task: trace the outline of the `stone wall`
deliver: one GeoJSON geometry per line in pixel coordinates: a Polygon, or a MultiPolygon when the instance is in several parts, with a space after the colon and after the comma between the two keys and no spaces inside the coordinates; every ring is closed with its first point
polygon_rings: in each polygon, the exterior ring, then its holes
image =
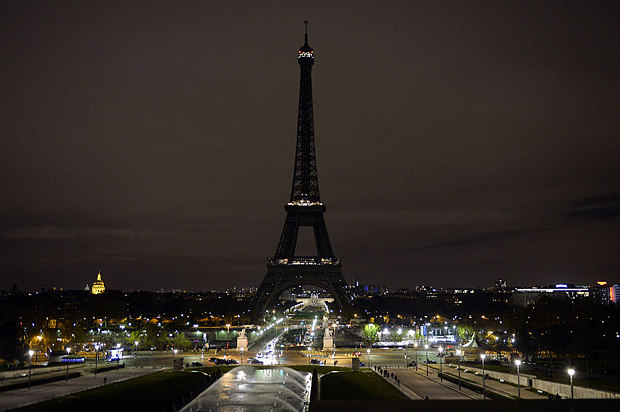
{"type": "MultiPolygon", "coordinates": [[[[0,380],[18,377],[23,376],[28,376],[29,368],[24,369],[5,371],[0,372],[0,380]]],[[[58,365],[60,366],[36,367],[32,367],[32,376],[39,374],[57,371],[63,370],[67,369],[66,365],[58,365]]],[[[69,366],[70,370],[76,369],[84,366],[84,364],[74,364],[69,366]]]]}

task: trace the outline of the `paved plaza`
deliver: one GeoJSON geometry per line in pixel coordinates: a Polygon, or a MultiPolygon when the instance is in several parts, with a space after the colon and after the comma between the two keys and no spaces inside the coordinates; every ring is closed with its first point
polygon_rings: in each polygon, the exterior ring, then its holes
{"type": "Polygon", "coordinates": [[[113,370],[101,373],[95,374],[88,372],[83,372],[82,376],[67,381],[63,380],[40,385],[33,386],[29,389],[26,388],[7,391],[0,393],[0,411],[7,410],[63,396],[114,383],[156,372],[161,370],[161,368],[122,368],[118,370],[113,370]]]}

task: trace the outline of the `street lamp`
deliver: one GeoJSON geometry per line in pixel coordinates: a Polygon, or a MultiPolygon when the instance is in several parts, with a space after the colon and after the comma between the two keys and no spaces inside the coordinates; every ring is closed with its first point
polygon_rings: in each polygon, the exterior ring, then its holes
{"type": "Polygon", "coordinates": [[[575,373],[575,369],[571,368],[567,371],[570,377],[571,393],[571,399],[574,399],[573,380],[573,376],[575,373]]]}
{"type": "MultiPolygon", "coordinates": [[[[66,377],[66,382],[68,382],[69,368],[69,360],[70,359],[66,358],[67,362],[66,377]]],[[[71,348],[69,347],[66,348],[67,356],[68,357],[71,351],[71,348]]]]}
{"type": "Polygon", "coordinates": [[[231,324],[226,324],[227,330],[227,342],[226,353],[226,357],[228,356],[229,340],[230,336],[229,338],[230,328],[231,324]]]}
{"type": "Polygon", "coordinates": [[[204,352],[206,344],[207,338],[206,339],[207,334],[205,333],[203,333],[203,343],[201,355],[201,359],[205,358],[204,357],[204,352]]]}
{"type": "Polygon", "coordinates": [[[121,353],[120,349],[121,347],[121,343],[117,343],[116,348],[117,346],[117,354],[116,358],[117,366],[117,373],[120,369],[120,363],[121,353]]]}
{"type": "Polygon", "coordinates": [[[370,355],[371,349],[367,349],[367,360],[369,369],[371,367],[370,362],[370,355]]]}
{"type": "Polygon", "coordinates": [[[135,366],[137,369],[138,355],[138,349],[139,341],[135,341],[135,366]]]}
{"type": "Polygon", "coordinates": [[[416,355],[415,356],[416,363],[415,364],[416,372],[418,369],[418,349],[417,351],[418,346],[418,342],[416,340],[414,343],[415,351],[416,355]]]}
{"type": "Polygon", "coordinates": [[[440,382],[443,382],[443,374],[442,369],[443,361],[442,363],[443,353],[443,346],[439,346],[439,350],[440,366],[440,382]]]}
{"type": "Polygon", "coordinates": [[[95,375],[97,374],[98,358],[98,354],[99,346],[97,343],[95,346],[96,356],[96,360],[95,358],[96,363],[95,368],[95,375]]]}
{"type": "Polygon", "coordinates": [[[459,391],[461,391],[461,372],[460,363],[462,352],[460,349],[457,349],[456,352],[457,357],[457,361],[458,377],[459,391]]]}
{"type": "Polygon", "coordinates": [[[516,358],[515,363],[517,370],[517,381],[518,391],[518,397],[520,400],[520,370],[521,360],[516,358]]]}
{"type": "Polygon", "coordinates": [[[482,378],[483,382],[483,400],[486,400],[486,378],[484,365],[484,361],[486,357],[486,356],[483,352],[480,356],[482,361],[482,366],[483,374],[482,378]]]}
{"type": "Polygon", "coordinates": [[[243,362],[243,353],[244,349],[242,346],[240,349],[241,356],[240,359],[240,363],[242,366],[243,362]]]}
{"type": "Polygon", "coordinates": [[[33,350],[29,350],[28,352],[29,358],[29,365],[28,384],[28,389],[30,389],[31,382],[31,378],[32,360],[32,356],[34,355],[34,351],[33,350]]]}
{"type": "Polygon", "coordinates": [[[429,373],[428,356],[428,351],[429,345],[427,344],[425,344],[426,358],[426,374],[428,377],[429,373]]]}

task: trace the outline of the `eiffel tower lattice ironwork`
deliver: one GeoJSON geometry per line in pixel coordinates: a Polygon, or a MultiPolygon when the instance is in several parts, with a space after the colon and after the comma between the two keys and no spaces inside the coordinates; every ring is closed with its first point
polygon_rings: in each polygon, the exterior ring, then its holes
{"type": "Polygon", "coordinates": [[[312,285],[323,289],[332,295],[336,304],[342,309],[347,302],[346,282],[341,272],[341,261],[334,255],[329,239],[324,218],[325,206],[320,199],[316,163],[311,72],[314,61],[314,50],[308,45],[307,22],[306,23],[305,43],[298,51],[298,62],[301,72],[299,98],[296,155],[290,201],[285,207],[287,214],[279,243],[274,256],[268,259],[267,272],[257,293],[253,306],[255,317],[263,316],[266,310],[273,306],[284,291],[299,285],[312,285]],[[296,256],[296,250],[299,230],[300,226],[309,226],[313,228],[316,251],[316,256],[296,256]]]}

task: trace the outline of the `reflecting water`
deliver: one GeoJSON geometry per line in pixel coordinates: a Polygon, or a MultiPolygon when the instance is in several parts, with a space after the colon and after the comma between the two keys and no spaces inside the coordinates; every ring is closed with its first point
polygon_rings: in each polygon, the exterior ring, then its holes
{"type": "Polygon", "coordinates": [[[303,372],[299,372],[287,367],[280,367],[268,369],[260,369],[249,366],[239,366],[226,373],[222,377],[183,408],[181,412],[216,411],[226,412],[257,411],[300,411],[307,412],[309,404],[312,374],[303,372]]]}

